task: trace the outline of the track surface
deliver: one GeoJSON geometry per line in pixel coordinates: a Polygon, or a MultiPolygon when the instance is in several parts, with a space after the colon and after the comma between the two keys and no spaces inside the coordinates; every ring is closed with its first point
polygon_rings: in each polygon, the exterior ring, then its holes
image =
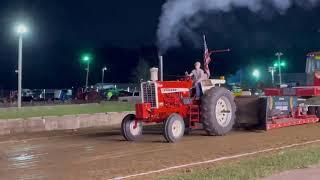
{"type": "MultiPolygon", "coordinates": [[[[245,131],[233,132],[227,136],[221,137],[212,137],[204,136],[203,132],[197,132],[183,138],[181,142],[174,144],[164,143],[164,139],[157,131],[149,130],[143,139],[137,143],[125,142],[117,129],[95,129],[83,130],[76,132],[54,132],[0,137],[0,179],[105,179],[129,175],[168,167],[183,164],[207,160],[230,155],[261,150],[267,148],[277,147],[291,144],[320,139],[320,125],[309,125],[273,130],[268,132],[260,131],[245,131]]],[[[160,174],[153,174],[153,179],[160,174]]],[[[139,177],[141,180],[145,177],[139,177]]]]}

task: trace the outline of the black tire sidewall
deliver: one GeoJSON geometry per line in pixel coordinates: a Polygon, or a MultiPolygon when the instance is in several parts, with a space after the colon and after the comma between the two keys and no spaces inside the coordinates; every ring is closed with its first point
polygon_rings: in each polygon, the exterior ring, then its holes
{"type": "Polygon", "coordinates": [[[320,106],[318,106],[317,108],[316,106],[315,114],[319,119],[320,117],[320,106]]]}

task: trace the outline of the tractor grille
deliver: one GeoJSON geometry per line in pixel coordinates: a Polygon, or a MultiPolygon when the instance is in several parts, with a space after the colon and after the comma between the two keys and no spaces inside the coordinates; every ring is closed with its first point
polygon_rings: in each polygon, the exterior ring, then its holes
{"type": "Polygon", "coordinates": [[[157,95],[156,84],[153,82],[145,82],[147,83],[142,83],[141,85],[142,93],[143,103],[150,103],[152,108],[156,108],[157,106],[157,95]]]}

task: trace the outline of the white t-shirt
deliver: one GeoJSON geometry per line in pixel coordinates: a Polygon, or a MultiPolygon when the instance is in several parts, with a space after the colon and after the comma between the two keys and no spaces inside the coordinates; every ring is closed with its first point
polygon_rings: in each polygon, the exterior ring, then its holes
{"type": "Polygon", "coordinates": [[[203,79],[204,77],[204,71],[201,69],[194,69],[191,73],[193,76],[193,81],[196,82],[197,82],[203,79]]]}

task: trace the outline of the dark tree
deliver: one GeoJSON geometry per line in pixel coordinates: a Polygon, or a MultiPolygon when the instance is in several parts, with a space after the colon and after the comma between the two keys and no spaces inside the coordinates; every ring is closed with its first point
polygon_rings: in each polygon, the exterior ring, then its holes
{"type": "Polygon", "coordinates": [[[149,63],[143,58],[140,58],[138,62],[136,67],[134,69],[132,73],[131,79],[133,83],[140,83],[141,80],[145,81],[149,79],[149,76],[150,72],[149,74],[150,67],[149,63]]]}

